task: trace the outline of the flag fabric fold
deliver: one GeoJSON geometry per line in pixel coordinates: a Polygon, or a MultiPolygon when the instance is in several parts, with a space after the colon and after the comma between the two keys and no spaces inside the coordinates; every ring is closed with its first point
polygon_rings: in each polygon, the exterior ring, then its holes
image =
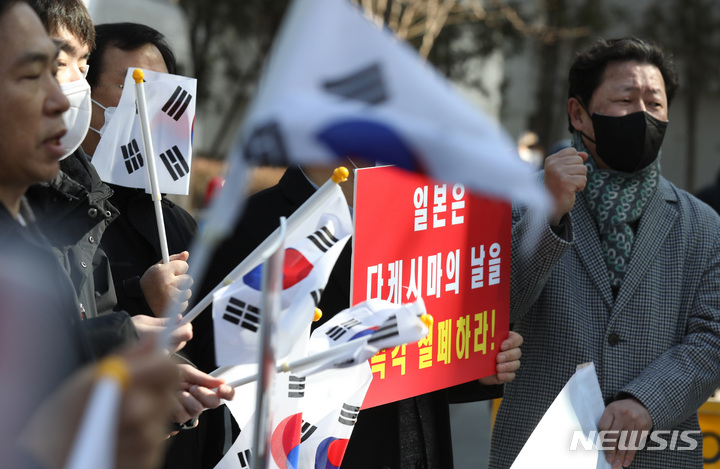
{"type": "Polygon", "coordinates": [[[534,171],[517,156],[516,145],[497,123],[474,108],[451,87],[450,83],[387,29],[380,29],[364,17],[359,9],[348,1],[328,0],[296,0],[291,6],[276,40],[256,94],[242,126],[240,143],[245,157],[252,162],[278,164],[290,162],[327,163],[344,156],[362,157],[429,174],[437,179],[462,183],[473,190],[505,199],[515,199],[536,207],[545,207],[547,198],[534,177],[534,171]]]}
{"type": "MultiPolygon", "coordinates": [[[[277,359],[286,357],[293,345],[312,321],[315,310],[336,260],[353,231],[349,210],[341,189],[337,186],[333,188],[334,194],[286,235],[285,261],[283,267],[283,289],[281,293],[280,317],[277,323],[277,359]]],[[[260,284],[262,266],[258,265],[234,283],[217,291],[213,299],[213,318],[216,348],[216,359],[219,366],[256,362],[257,336],[260,316],[262,312],[260,307],[262,294],[260,284]]]]}
{"type": "Polygon", "coordinates": [[[300,375],[310,375],[326,369],[351,367],[367,361],[381,350],[419,341],[427,335],[430,330],[421,318],[426,312],[422,299],[406,304],[396,304],[392,302],[378,299],[371,299],[339,313],[312,333],[308,347],[310,356],[323,352],[327,352],[327,358],[292,368],[293,372],[300,375]],[[337,354],[328,354],[333,350],[339,350],[337,354]],[[355,347],[347,347],[355,343],[355,347]]]}
{"type": "MultiPolygon", "coordinates": [[[[157,168],[160,192],[187,195],[189,190],[192,155],[192,136],[196,104],[196,79],[187,77],[143,70],[145,77],[144,87],[147,100],[147,107],[157,168]]],[[[131,67],[126,74],[122,95],[116,110],[107,123],[93,157],[93,163],[103,181],[127,187],[142,188],[150,193],[150,186],[147,171],[147,156],[144,151],[139,117],[136,110],[136,92],[131,67]]]]}
{"type": "MultiPolygon", "coordinates": [[[[270,467],[284,469],[311,469],[320,467],[324,469],[337,469],[340,465],[365,395],[373,377],[368,362],[351,368],[325,370],[304,378],[288,373],[278,373],[274,380],[276,384],[273,393],[274,407],[273,411],[270,467]]],[[[254,431],[255,382],[237,388],[234,400],[226,403],[241,430],[240,434],[230,449],[216,467],[216,469],[243,469],[252,467],[252,435],[254,431]]],[[[240,365],[222,376],[228,380],[249,373],[248,365],[240,365]]]]}
{"type": "Polygon", "coordinates": [[[372,374],[369,363],[364,363],[350,368],[327,370],[307,377],[306,394],[301,404],[303,420],[299,453],[298,468],[312,468],[335,469],[339,468],[365,396],[372,380],[372,374]]]}
{"type": "MultiPolygon", "coordinates": [[[[251,456],[251,449],[253,444],[255,404],[257,389],[257,383],[253,381],[235,389],[235,398],[231,401],[224,401],[240,429],[240,433],[220,462],[216,465],[216,469],[248,469],[252,467],[251,456]]],[[[238,376],[242,376],[246,374],[256,372],[258,368],[254,365],[241,365],[230,368],[220,376],[226,380],[231,380],[238,376]]]]}

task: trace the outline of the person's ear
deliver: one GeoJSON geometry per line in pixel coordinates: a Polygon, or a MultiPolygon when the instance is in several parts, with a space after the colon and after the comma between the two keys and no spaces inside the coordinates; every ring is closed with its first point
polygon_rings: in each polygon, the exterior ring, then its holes
{"type": "Polygon", "coordinates": [[[572,97],[568,101],[568,105],[567,112],[570,117],[570,121],[573,127],[577,130],[583,130],[583,123],[585,119],[589,119],[589,117],[583,106],[582,106],[577,98],[572,97]]]}

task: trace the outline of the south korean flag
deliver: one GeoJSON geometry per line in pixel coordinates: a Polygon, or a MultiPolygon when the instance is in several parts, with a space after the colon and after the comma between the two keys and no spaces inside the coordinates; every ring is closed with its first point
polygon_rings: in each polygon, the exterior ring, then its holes
{"type": "MultiPolygon", "coordinates": [[[[331,196],[286,235],[285,250],[279,306],[280,311],[276,326],[276,349],[278,358],[286,357],[295,343],[301,338],[311,323],[317,306],[336,260],[353,232],[353,228],[349,210],[341,189],[336,185],[331,196]]],[[[263,293],[261,286],[263,264],[259,264],[233,283],[215,292],[213,299],[213,319],[216,354],[216,363],[221,366],[255,363],[257,358],[259,324],[262,315],[263,293]]]]}
{"type": "MultiPolygon", "coordinates": [[[[196,79],[187,77],[143,70],[145,77],[145,92],[160,192],[185,195],[189,193],[192,152],[192,136],[196,104],[196,79]]],[[[136,104],[136,86],[132,75],[134,68],[130,67],[127,72],[122,95],[116,111],[106,126],[93,156],[93,163],[103,181],[127,187],[144,188],[149,194],[150,188],[146,160],[149,156],[145,152],[136,104]]]]}

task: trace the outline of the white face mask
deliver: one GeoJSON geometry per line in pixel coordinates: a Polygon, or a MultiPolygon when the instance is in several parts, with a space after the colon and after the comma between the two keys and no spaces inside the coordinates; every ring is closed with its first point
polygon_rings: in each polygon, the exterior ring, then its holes
{"type": "Polygon", "coordinates": [[[99,130],[94,128],[90,126],[89,129],[97,133],[101,136],[107,128],[109,124],[110,120],[114,114],[117,108],[112,106],[106,107],[101,104],[93,99],[90,100],[104,110],[104,121],[103,125],[99,130]]]}
{"type": "Polygon", "coordinates": [[[83,141],[89,129],[91,116],[91,90],[87,80],[83,79],[61,84],[62,91],[69,101],[70,107],[63,114],[63,119],[68,132],[61,138],[60,142],[66,153],[61,159],[63,159],[75,152],[83,141]]]}

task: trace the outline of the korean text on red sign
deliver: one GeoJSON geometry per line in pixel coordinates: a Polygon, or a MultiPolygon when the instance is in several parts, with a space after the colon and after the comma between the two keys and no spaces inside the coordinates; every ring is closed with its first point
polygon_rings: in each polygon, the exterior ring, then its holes
{"type": "Polygon", "coordinates": [[[352,305],[375,297],[403,304],[421,296],[435,321],[427,337],[419,342],[381,351],[370,360],[374,378],[362,407],[367,408],[437,390],[493,374],[500,343],[507,337],[509,312],[511,208],[509,204],[473,194],[461,184],[444,183],[391,167],[358,169],[356,177],[354,216],[352,305]]]}

